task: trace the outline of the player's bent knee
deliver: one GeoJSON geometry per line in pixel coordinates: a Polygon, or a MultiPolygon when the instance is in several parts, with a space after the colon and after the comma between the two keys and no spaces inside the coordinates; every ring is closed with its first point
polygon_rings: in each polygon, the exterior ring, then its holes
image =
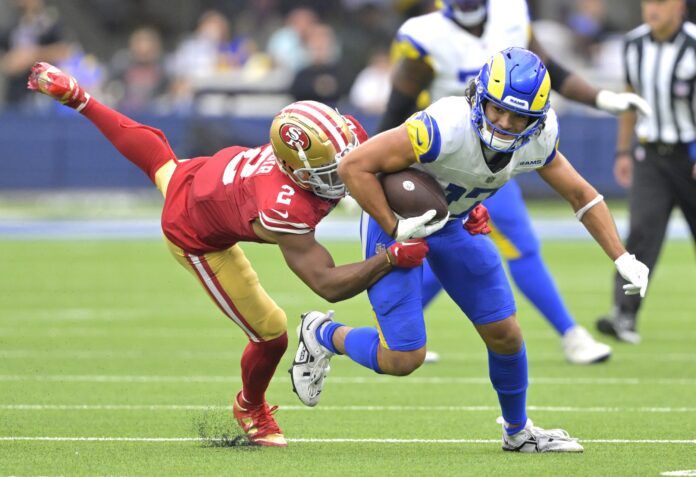
{"type": "Polygon", "coordinates": [[[264,341],[268,341],[276,338],[287,332],[287,317],[284,311],[280,308],[276,306],[268,311],[259,321],[259,323],[255,330],[264,341]]]}
{"type": "Polygon", "coordinates": [[[383,373],[395,376],[406,376],[410,374],[421,366],[425,359],[426,351],[425,347],[410,351],[400,351],[390,350],[380,347],[378,357],[380,369],[383,373]]]}
{"type": "Polygon", "coordinates": [[[477,326],[477,330],[489,349],[494,352],[502,354],[510,354],[515,353],[522,349],[523,343],[523,336],[516,318],[513,314],[512,316],[500,321],[477,326]]]}

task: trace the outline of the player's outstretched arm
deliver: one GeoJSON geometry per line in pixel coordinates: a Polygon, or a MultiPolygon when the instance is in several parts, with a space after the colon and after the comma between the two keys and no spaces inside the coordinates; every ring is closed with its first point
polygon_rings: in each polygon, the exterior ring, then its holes
{"type": "Polygon", "coordinates": [[[591,85],[579,75],[568,71],[550,56],[532,33],[530,37],[529,49],[538,55],[547,67],[552,80],[552,88],[567,98],[613,114],[618,114],[628,111],[636,111],[647,116],[652,115],[652,108],[642,97],[630,91],[617,93],[609,90],[601,90],[591,85]]]}
{"type": "Polygon", "coordinates": [[[299,278],[321,297],[330,302],[335,302],[347,299],[363,291],[389,272],[395,266],[408,268],[421,265],[428,251],[427,243],[422,240],[394,244],[387,250],[361,262],[337,266],[328,250],[315,240],[314,232],[301,235],[278,233],[274,237],[281,250],[288,265],[299,278]]]}
{"type": "MultiPolygon", "coordinates": [[[[576,213],[600,195],[597,190],[584,179],[561,153],[557,152],[555,158],[546,166],[538,170],[540,176],[563,197],[569,202],[576,213]]],[[[608,256],[613,260],[619,257],[625,251],[608,208],[604,202],[600,201],[584,213],[581,221],[595,239],[602,247],[608,256]]]]}
{"type": "Polygon", "coordinates": [[[574,169],[570,163],[561,153],[557,152],[555,158],[546,166],[538,170],[540,176],[552,187],[571,204],[578,218],[610,258],[614,261],[618,271],[628,283],[623,287],[626,294],[638,294],[644,297],[647,289],[649,269],[626,251],[617,232],[613,219],[601,195],[574,169]]]}
{"type": "Polygon", "coordinates": [[[383,230],[390,232],[396,229],[398,220],[388,205],[384,192],[376,174],[382,172],[394,172],[405,169],[417,161],[405,126],[401,125],[377,135],[348,153],[339,163],[338,172],[353,197],[364,210],[379,223],[383,230]]]}

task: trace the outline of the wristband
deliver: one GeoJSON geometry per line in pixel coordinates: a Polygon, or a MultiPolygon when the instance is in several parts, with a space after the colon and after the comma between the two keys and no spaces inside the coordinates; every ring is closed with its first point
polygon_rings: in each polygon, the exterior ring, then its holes
{"type": "Polygon", "coordinates": [[[632,153],[632,151],[628,149],[623,149],[621,150],[617,150],[614,156],[614,158],[618,158],[619,156],[626,155],[631,155],[632,153]]]}

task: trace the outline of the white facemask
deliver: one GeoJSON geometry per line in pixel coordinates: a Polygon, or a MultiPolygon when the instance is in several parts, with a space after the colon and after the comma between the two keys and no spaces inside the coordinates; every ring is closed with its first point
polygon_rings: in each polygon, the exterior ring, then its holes
{"type": "Polygon", "coordinates": [[[456,8],[452,8],[454,19],[464,27],[474,27],[484,22],[487,13],[485,5],[481,5],[477,10],[465,12],[461,11],[456,8]]]}
{"type": "Polygon", "coordinates": [[[505,150],[511,148],[516,138],[507,139],[503,139],[496,136],[483,125],[481,128],[481,135],[483,139],[485,145],[490,145],[497,149],[505,150]]]}

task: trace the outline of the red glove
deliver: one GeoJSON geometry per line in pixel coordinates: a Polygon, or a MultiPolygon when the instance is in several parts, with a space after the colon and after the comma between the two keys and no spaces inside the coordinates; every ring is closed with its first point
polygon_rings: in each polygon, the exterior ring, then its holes
{"type": "Polygon", "coordinates": [[[421,265],[429,249],[427,242],[423,239],[413,239],[402,242],[397,242],[388,247],[387,252],[387,259],[392,266],[404,268],[413,268],[421,265]]]}
{"type": "Polygon", "coordinates": [[[490,220],[490,216],[486,207],[481,204],[477,204],[469,214],[468,220],[464,223],[464,227],[471,235],[484,234],[488,234],[492,231],[488,225],[488,221],[490,220]]]}

